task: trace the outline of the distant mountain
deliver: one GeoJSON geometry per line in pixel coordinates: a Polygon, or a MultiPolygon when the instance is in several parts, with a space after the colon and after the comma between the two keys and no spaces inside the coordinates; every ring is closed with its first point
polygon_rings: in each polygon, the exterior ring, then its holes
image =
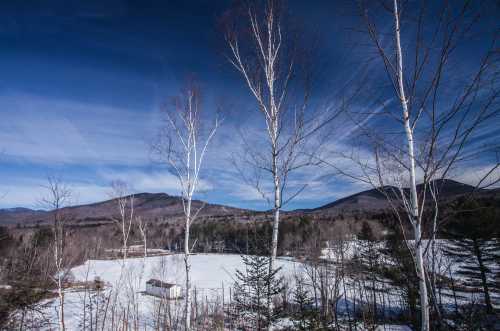
{"type": "MultiPolygon", "coordinates": [[[[183,215],[183,203],[181,197],[173,196],[163,193],[142,193],[134,195],[134,212],[137,216],[141,216],[147,218],[156,218],[178,216],[183,215]]],[[[72,207],[68,208],[72,215],[77,218],[108,218],[117,214],[117,204],[116,200],[107,200],[107,201],[91,204],[72,207]]],[[[193,210],[197,210],[203,205],[200,215],[206,216],[211,215],[225,215],[240,214],[245,212],[245,210],[221,205],[207,203],[199,200],[192,200],[192,206],[193,210]]]]}
{"type": "Polygon", "coordinates": [[[14,208],[8,208],[0,209],[0,213],[16,213],[31,212],[36,211],[31,209],[22,207],[16,207],[14,208]]]}
{"type": "MultiPolygon", "coordinates": [[[[319,216],[326,216],[339,214],[370,213],[385,211],[390,207],[386,197],[378,190],[372,189],[354,194],[313,209],[302,209],[284,213],[290,215],[312,213],[319,216]]],[[[183,216],[183,204],[181,198],[163,193],[141,193],[134,195],[134,201],[135,215],[148,219],[176,218],[183,216]]],[[[117,200],[107,200],[102,202],[69,207],[63,209],[75,220],[82,224],[89,224],[93,222],[109,222],[113,216],[117,216],[117,200]]],[[[50,212],[25,208],[12,208],[8,209],[0,209],[0,225],[14,225],[19,224],[30,225],[49,222],[51,218],[50,212]]],[[[257,215],[262,215],[266,213],[208,203],[198,200],[194,200],[192,206],[195,211],[204,205],[199,215],[204,218],[229,216],[237,220],[244,220],[257,215]]],[[[434,181],[435,187],[439,189],[441,199],[449,199],[472,192],[475,187],[462,183],[447,179],[434,181]]],[[[478,190],[477,194],[500,194],[500,188],[491,190],[478,190]]],[[[389,186],[385,188],[386,192],[397,192],[397,188],[389,186]]],[[[423,187],[419,185],[417,190],[421,191],[423,187]]]]}
{"type": "MultiPolygon", "coordinates": [[[[386,210],[391,207],[385,195],[379,189],[370,189],[372,190],[363,191],[316,208],[307,210],[303,210],[304,212],[326,214],[354,213],[359,212],[374,212],[386,210]]],[[[434,187],[439,191],[439,198],[444,200],[470,193],[476,188],[470,185],[447,179],[433,181],[434,187]]],[[[396,187],[388,186],[383,190],[393,198],[397,198],[398,190],[396,187]]],[[[493,191],[480,189],[476,191],[480,194],[493,191]]],[[[417,189],[420,193],[423,189],[423,185],[417,185],[417,189]]],[[[427,192],[429,198],[430,200],[430,192],[427,192]]],[[[407,194],[409,189],[404,189],[407,194]]]]}
{"type": "MultiPolygon", "coordinates": [[[[475,187],[467,184],[448,179],[440,179],[433,182],[433,183],[440,193],[440,197],[447,198],[452,197],[457,195],[461,195],[470,193],[475,190],[475,187]]],[[[481,193],[487,191],[483,189],[477,189],[476,191],[481,193]]],[[[422,185],[418,185],[417,188],[422,191],[422,185]]]]}
{"type": "Polygon", "coordinates": [[[22,222],[27,219],[35,218],[40,216],[41,217],[47,213],[42,210],[35,210],[27,208],[17,207],[16,208],[12,208],[0,209],[0,225],[9,225],[16,224],[22,222]]]}
{"type": "Polygon", "coordinates": [[[364,191],[336,200],[335,201],[313,209],[307,210],[307,212],[334,214],[341,213],[346,213],[371,211],[387,209],[389,205],[384,195],[379,191],[375,189],[364,191]]]}
{"type": "MultiPolygon", "coordinates": [[[[182,199],[177,196],[173,196],[163,193],[140,193],[134,195],[134,212],[136,216],[140,216],[147,219],[158,219],[170,217],[178,217],[183,215],[183,206],[182,199]]],[[[109,220],[114,217],[117,217],[117,202],[114,198],[106,201],[89,204],[67,207],[63,209],[65,214],[74,220],[109,220]]],[[[45,223],[51,220],[51,213],[47,211],[32,210],[25,208],[0,209],[0,225],[30,224],[39,223],[45,223]]],[[[199,200],[193,200],[192,205],[193,210],[197,210],[203,206],[198,216],[209,216],[242,215],[251,211],[242,209],[221,205],[207,203],[199,200]]]]}

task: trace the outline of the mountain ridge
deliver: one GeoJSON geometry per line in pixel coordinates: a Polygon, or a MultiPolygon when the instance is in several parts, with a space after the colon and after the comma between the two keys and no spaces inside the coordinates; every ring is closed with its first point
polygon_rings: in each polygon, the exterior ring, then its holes
{"type": "MultiPolygon", "coordinates": [[[[392,186],[384,186],[386,187],[375,188],[359,192],[346,197],[341,198],[316,208],[301,210],[307,213],[326,213],[330,214],[334,213],[351,212],[373,212],[385,210],[391,207],[383,192],[395,198],[399,195],[399,188],[392,186]]],[[[447,199],[471,193],[475,191],[480,194],[494,192],[500,189],[485,190],[477,187],[449,179],[440,179],[432,182],[433,185],[439,193],[439,199],[447,199]]],[[[418,184],[416,188],[420,195],[423,189],[423,184],[418,184]]],[[[405,193],[409,195],[409,188],[404,188],[405,193]]],[[[427,187],[427,197],[432,196],[427,187]]]]}
{"type": "MultiPolygon", "coordinates": [[[[390,207],[388,202],[380,189],[370,189],[347,196],[315,208],[307,209],[298,209],[290,211],[284,211],[285,214],[323,214],[327,215],[344,213],[371,212],[386,210],[390,207]]],[[[181,217],[183,214],[182,197],[161,193],[153,193],[143,192],[141,193],[133,194],[135,215],[151,219],[181,217]]],[[[110,199],[102,201],[62,208],[70,213],[75,220],[109,220],[117,215],[116,199],[110,199]]],[[[0,209],[0,225],[10,225],[46,222],[50,220],[50,211],[37,210],[21,207],[0,209]]],[[[200,216],[209,217],[215,217],[252,215],[265,214],[264,212],[218,204],[213,204],[199,200],[192,200],[193,208],[198,209],[203,207],[200,212],[200,216]]],[[[434,181],[435,187],[441,191],[440,196],[446,199],[470,193],[475,190],[474,186],[447,179],[434,181]]],[[[500,193],[500,189],[476,189],[480,193],[489,192],[500,193]]],[[[385,190],[395,192],[396,188],[391,186],[386,186],[385,190]]],[[[421,183],[416,189],[422,190],[421,183]]]]}
{"type": "MultiPolygon", "coordinates": [[[[165,193],[153,193],[144,192],[126,196],[126,198],[134,197],[134,211],[135,215],[150,219],[163,218],[170,217],[175,218],[183,215],[182,197],[169,195],[165,193]]],[[[110,220],[118,215],[116,198],[85,204],[65,207],[60,210],[72,220],[110,220]]],[[[22,207],[18,207],[14,209],[22,209],[22,212],[8,211],[14,208],[4,209],[0,209],[0,225],[14,225],[22,223],[38,223],[49,222],[51,215],[51,211],[37,211],[22,207]]],[[[201,207],[200,216],[208,216],[241,215],[252,211],[245,209],[216,204],[212,204],[199,200],[192,200],[192,207],[197,210],[201,207]]]]}

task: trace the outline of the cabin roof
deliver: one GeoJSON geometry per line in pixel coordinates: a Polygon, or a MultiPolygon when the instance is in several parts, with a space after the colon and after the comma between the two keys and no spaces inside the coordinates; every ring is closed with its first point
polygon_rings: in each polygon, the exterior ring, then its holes
{"type": "Polygon", "coordinates": [[[147,281],[146,284],[149,284],[155,287],[170,288],[175,286],[179,286],[177,284],[164,282],[156,279],[151,279],[147,281]]]}

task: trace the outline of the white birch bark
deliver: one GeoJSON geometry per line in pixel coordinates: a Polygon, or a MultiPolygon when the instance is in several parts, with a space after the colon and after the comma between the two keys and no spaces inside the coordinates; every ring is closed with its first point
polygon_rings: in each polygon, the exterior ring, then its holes
{"type": "Polygon", "coordinates": [[[144,258],[148,257],[147,256],[147,232],[149,224],[149,222],[145,220],[142,219],[142,217],[137,217],[138,227],[141,234],[143,240],[144,258]]]}
{"type": "Polygon", "coordinates": [[[408,208],[409,217],[413,228],[414,236],[415,266],[419,284],[419,290],[421,310],[421,331],[429,331],[429,310],[426,279],[423,257],[423,248],[421,226],[421,218],[419,214],[419,209],[416,179],[416,172],[413,131],[410,122],[410,117],[408,107],[408,102],[405,92],[403,70],[403,57],[400,36],[400,29],[398,5],[398,1],[394,0],[395,37],[396,41],[397,69],[397,79],[398,91],[403,113],[403,122],[406,135],[408,150],[409,166],[410,202],[408,208]]]}
{"type": "MultiPolygon", "coordinates": [[[[270,245],[270,258],[269,271],[274,269],[277,252],[280,216],[287,177],[294,170],[308,164],[298,157],[305,133],[304,113],[309,93],[306,87],[302,96],[304,103],[291,106],[286,104],[291,92],[289,86],[293,77],[298,75],[298,57],[293,46],[293,41],[286,37],[287,33],[282,25],[279,6],[276,1],[266,1],[265,9],[261,13],[255,4],[249,4],[246,17],[241,17],[247,21],[250,34],[244,37],[249,40],[239,40],[239,32],[227,27],[226,38],[230,51],[229,61],[241,75],[248,89],[257,102],[256,108],[263,118],[266,128],[267,140],[271,149],[264,151],[247,151],[249,164],[266,175],[270,175],[269,180],[272,184],[272,192],[264,192],[260,182],[260,177],[249,179],[241,170],[243,178],[250,184],[272,205],[273,213],[272,235],[270,245]],[[289,127],[285,127],[285,114],[288,108],[294,108],[294,117],[289,127]],[[286,53],[287,46],[295,51],[286,53]],[[251,49],[243,50],[245,44],[251,49]]],[[[295,197],[301,189],[289,196],[295,197]]]]}
{"type": "MultiPolygon", "coordinates": [[[[451,81],[454,87],[456,83],[448,74],[452,71],[446,65],[454,63],[449,57],[457,47],[468,40],[465,36],[470,32],[481,12],[466,6],[459,12],[455,12],[453,4],[446,4],[440,12],[428,13],[425,3],[411,14],[416,20],[410,19],[409,24],[416,24],[416,28],[409,28],[407,34],[416,33],[416,38],[408,38],[407,48],[412,54],[404,61],[401,40],[401,20],[398,0],[393,0],[393,7],[390,11],[394,21],[394,39],[395,59],[387,53],[375,25],[368,16],[368,10],[364,11],[368,32],[376,47],[401,105],[401,113],[385,112],[404,129],[403,144],[391,141],[378,132],[363,123],[357,122],[360,127],[365,127],[366,136],[375,143],[375,162],[373,167],[357,156],[349,155],[345,156],[360,165],[361,175],[331,165],[341,173],[369,184],[384,194],[400,223],[404,240],[412,255],[419,287],[422,330],[430,330],[430,299],[432,299],[438,320],[435,324],[442,323],[440,308],[437,302],[435,286],[435,240],[438,229],[440,214],[438,198],[440,188],[434,186],[441,180],[445,180],[456,166],[471,156],[463,156],[468,140],[473,138],[473,132],[480,132],[499,111],[494,105],[498,98],[498,90],[483,82],[496,73],[497,69],[491,65],[496,43],[492,42],[478,61],[479,66],[471,72],[470,81],[465,81],[461,88],[453,87],[458,91],[455,100],[450,104],[442,86],[451,81]],[[422,243],[424,219],[432,222],[432,232],[426,245],[422,243]],[[402,217],[401,209],[408,220],[414,241],[408,240],[402,217]],[[436,26],[435,34],[427,41],[423,31],[432,26],[436,26]],[[427,273],[425,257],[431,247],[431,273],[427,273]],[[386,178],[397,182],[399,193],[387,186],[386,178]],[[417,192],[417,175],[422,178],[421,189],[417,192]],[[425,122],[424,127],[415,134],[418,122],[425,122]],[[386,158],[383,165],[380,161],[381,156],[386,158]],[[427,196],[430,190],[431,202],[427,196]],[[431,284],[427,288],[427,278],[431,284]]],[[[493,147],[480,150],[477,154],[497,153],[493,147]]],[[[490,171],[497,169],[498,163],[492,166],[490,171]]],[[[484,178],[490,176],[489,171],[484,178]]]]}
{"type": "Polygon", "coordinates": [[[66,219],[61,209],[67,205],[71,196],[71,190],[62,183],[60,179],[53,177],[48,177],[48,184],[45,188],[48,190],[48,194],[47,198],[43,199],[42,203],[50,209],[53,215],[53,236],[54,240],[53,247],[53,255],[56,275],[54,276],[54,280],[57,287],[57,295],[59,300],[58,313],[58,324],[59,330],[66,330],[64,308],[65,304],[64,285],[64,280],[66,273],[64,265],[64,224],[66,219]]]}
{"type": "Polygon", "coordinates": [[[177,177],[181,190],[184,215],[184,256],[185,274],[184,317],[184,327],[186,331],[191,330],[191,312],[192,300],[190,271],[191,267],[190,256],[190,227],[203,207],[193,210],[192,201],[194,195],[198,190],[201,168],[208,146],[215,134],[220,124],[217,117],[212,128],[204,138],[201,131],[201,121],[199,91],[195,83],[191,82],[182,96],[174,100],[174,106],[173,111],[166,111],[167,126],[164,136],[161,135],[160,140],[154,148],[161,158],[168,164],[170,172],[177,177]]]}
{"type": "Polygon", "coordinates": [[[56,244],[56,249],[55,247],[54,257],[56,262],[57,282],[57,287],[58,287],[57,291],[59,299],[58,314],[59,330],[65,330],[64,305],[63,277],[64,277],[63,273],[62,264],[62,259],[60,255],[61,253],[57,246],[59,246],[58,241],[61,239],[57,237],[55,238],[56,244]]]}
{"type": "Polygon", "coordinates": [[[190,329],[191,319],[191,287],[190,272],[191,266],[189,257],[190,251],[189,246],[190,228],[191,208],[191,204],[192,200],[189,196],[187,203],[186,213],[185,228],[184,247],[184,251],[185,273],[186,271],[185,279],[186,277],[185,285],[186,289],[185,294],[185,317],[184,315],[185,323],[185,329],[188,330],[190,329]]]}
{"type": "Polygon", "coordinates": [[[112,218],[113,221],[119,226],[122,233],[122,264],[123,266],[128,256],[128,240],[134,219],[134,195],[132,194],[128,195],[129,191],[128,185],[122,181],[113,181],[111,184],[112,188],[111,197],[116,199],[117,207],[118,205],[119,218],[112,218]]]}

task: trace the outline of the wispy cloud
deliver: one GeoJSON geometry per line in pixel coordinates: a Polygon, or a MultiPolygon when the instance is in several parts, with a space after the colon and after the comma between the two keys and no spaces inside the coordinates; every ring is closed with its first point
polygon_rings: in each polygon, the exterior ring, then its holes
{"type": "MultiPolygon", "coordinates": [[[[109,171],[101,172],[100,175],[104,181],[109,183],[115,180],[119,180],[128,184],[133,192],[137,193],[142,192],[165,192],[174,195],[181,195],[181,187],[178,178],[165,170],[163,171],[149,171],[127,170],[125,171],[109,171]]],[[[209,191],[213,189],[213,185],[210,181],[201,179],[199,182],[198,187],[199,191],[209,191]]]]}
{"type": "MultiPolygon", "coordinates": [[[[47,183],[39,179],[34,179],[27,181],[23,181],[0,186],[1,195],[0,202],[0,207],[12,207],[21,206],[36,209],[45,209],[47,206],[43,203],[43,199],[47,198],[49,193],[46,187],[47,183]]],[[[67,182],[66,185],[71,191],[71,195],[69,203],[75,205],[95,202],[104,200],[109,198],[109,188],[95,184],[80,182],[67,182]]]]}
{"type": "Polygon", "coordinates": [[[495,168],[495,163],[486,164],[471,166],[465,169],[460,169],[460,171],[454,171],[453,177],[457,180],[464,183],[474,186],[480,185],[480,187],[499,188],[500,186],[500,168],[495,168]]]}
{"type": "Polygon", "coordinates": [[[0,95],[0,107],[2,111],[2,121],[0,125],[0,149],[4,151],[4,156],[18,161],[36,163],[94,164],[98,165],[117,164],[145,164],[149,162],[148,143],[151,139],[151,134],[153,125],[151,119],[153,111],[147,109],[135,112],[128,110],[58,99],[44,98],[39,96],[11,93],[0,95]]]}
{"type": "MultiPolygon", "coordinates": [[[[23,163],[23,170],[0,173],[0,207],[22,206],[35,207],[44,195],[44,176],[52,170],[60,171],[74,191],[74,203],[83,203],[99,201],[109,197],[110,182],[118,179],[127,182],[134,192],[164,192],[174,195],[180,195],[180,187],[176,177],[168,173],[164,167],[151,162],[148,143],[156,131],[158,123],[158,110],[134,110],[14,93],[0,94],[0,106],[3,112],[0,127],[0,165],[23,163]]],[[[197,197],[212,202],[252,208],[266,209],[270,207],[255,188],[245,183],[230,161],[230,155],[241,155],[246,152],[238,131],[240,125],[234,121],[225,123],[209,148],[200,183],[201,194],[197,197]]],[[[323,166],[303,168],[297,171],[289,178],[289,189],[285,199],[306,184],[305,188],[286,208],[314,207],[369,188],[359,182],[349,181],[344,177],[336,176],[332,167],[323,166]]],[[[328,152],[352,152],[351,138],[356,132],[355,125],[344,125],[338,135],[325,146],[328,152]]],[[[487,170],[489,165],[464,166],[459,173],[454,174],[454,178],[472,184],[478,181],[487,170]]],[[[243,127],[252,145],[266,147],[259,125],[252,122],[243,127]]],[[[356,171],[356,166],[348,160],[332,153],[321,156],[340,168],[356,171]]],[[[261,186],[272,197],[272,177],[264,177],[261,186]]],[[[368,151],[361,149],[359,157],[368,161],[373,157],[368,151]]],[[[369,115],[362,124],[368,124],[374,115],[369,115]]]]}

